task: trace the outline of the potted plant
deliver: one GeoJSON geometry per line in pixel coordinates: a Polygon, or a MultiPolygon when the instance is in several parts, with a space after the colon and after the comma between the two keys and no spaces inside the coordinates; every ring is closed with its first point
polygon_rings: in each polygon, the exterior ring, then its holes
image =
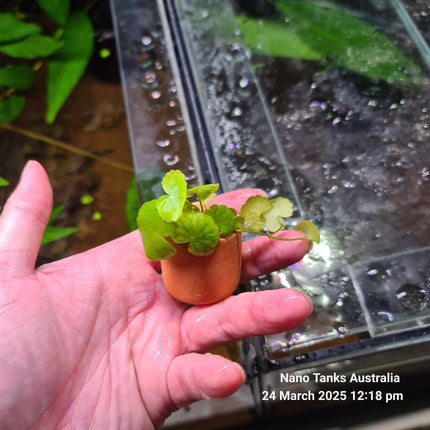
{"type": "Polygon", "coordinates": [[[305,233],[306,237],[289,239],[273,236],[285,226],[284,219],[293,215],[293,204],[287,199],[280,196],[271,200],[261,195],[251,196],[242,206],[239,215],[235,210],[224,205],[206,205],[218,190],[219,184],[210,184],[188,188],[184,174],[177,170],[171,170],[162,179],[162,188],[166,194],[158,198],[146,202],[140,207],[137,217],[137,224],[140,231],[146,256],[150,259],[161,261],[162,275],[166,288],[173,297],[185,303],[196,305],[210,304],[221,300],[232,294],[239,284],[241,268],[241,251],[242,233],[251,233],[267,236],[276,240],[306,240],[319,243],[319,231],[310,221],[303,221],[296,226],[296,230],[305,233]]]}

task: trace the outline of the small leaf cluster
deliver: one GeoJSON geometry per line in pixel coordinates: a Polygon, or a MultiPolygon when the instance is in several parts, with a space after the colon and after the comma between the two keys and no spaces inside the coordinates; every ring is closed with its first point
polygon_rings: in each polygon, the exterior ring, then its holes
{"type": "Polygon", "coordinates": [[[216,194],[220,184],[209,184],[188,188],[185,176],[179,170],[172,170],[165,175],[161,183],[164,194],[158,198],[146,202],[140,207],[137,217],[137,225],[141,234],[146,256],[153,260],[163,260],[172,257],[176,252],[175,244],[187,244],[189,253],[198,256],[210,255],[216,248],[221,238],[225,238],[236,232],[245,232],[268,236],[273,239],[286,240],[306,240],[319,243],[319,231],[311,222],[303,221],[295,229],[307,234],[307,238],[288,239],[275,237],[275,233],[283,229],[285,225],[284,219],[293,216],[293,205],[287,198],[279,197],[271,200],[266,197],[258,195],[250,197],[242,207],[238,215],[235,210],[224,205],[213,204],[209,206],[207,204],[216,194]]]}
{"type": "Polygon", "coordinates": [[[58,112],[86,69],[93,50],[93,31],[91,23],[86,14],[79,11],[70,14],[70,0],[37,0],[38,5],[56,27],[48,33],[39,25],[30,21],[27,16],[14,6],[10,10],[0,14],[0,52],[7,57],[6,67],[0,68],[0,124],[12,121],[21,113],[24,108],[26,100],[22,92],[31,88],[35,80],[37,71],[47,62],[48,70],[46,88],[47,94],[45,118],[47,123],[52,123],[58,112]]]}

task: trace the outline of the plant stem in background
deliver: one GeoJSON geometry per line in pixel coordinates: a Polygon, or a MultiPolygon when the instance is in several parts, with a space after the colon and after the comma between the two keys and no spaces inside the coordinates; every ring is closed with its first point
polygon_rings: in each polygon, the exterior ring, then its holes
{"type": "Polygon", "coordinates": [[[2,128],[25,136],[65,150],[71,152],[93,159],[110,166],[116,168],[133,173],[134,171],[133,167],[127,165],[119,162],[103,158],[91,152],[52,138],[44,135],[27,130],[21,128],[10,124],[0,124],[0,128],[2,128]]]}

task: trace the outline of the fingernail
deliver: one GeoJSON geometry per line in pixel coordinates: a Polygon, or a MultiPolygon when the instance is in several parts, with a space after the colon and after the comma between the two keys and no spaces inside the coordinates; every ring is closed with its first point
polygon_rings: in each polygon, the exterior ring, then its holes
{"type": "Polygon", "coordinates": [[[304,300],[310,308],[310,313],[313,309],[313,303],[311,299],[307,294],[299,292],[296,290],[294,293],[294,294],[287,296],[284,300],[284,302],[297,301],[297,300],[302,301],[304,300]]]}

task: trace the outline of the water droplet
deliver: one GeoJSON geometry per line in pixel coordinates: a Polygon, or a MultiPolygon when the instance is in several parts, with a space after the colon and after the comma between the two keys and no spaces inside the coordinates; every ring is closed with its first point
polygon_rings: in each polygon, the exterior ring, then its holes
{"type": "Polygon", "coordinates": [[[171,143],[170,140],[166,139],[164,140],[159,140],[156,142],[157,146],[164,148],[164,147],[168,147],[170,144],[171,143]]]}
{"type": "Polygon", "coordinates": [[[151,37],[146,35],[147,36],[143,36],[141,40],[142,45],[147,46],[151,44],[152,43],[152,39],[151,37]]]}
{"type": "Polygon", "coordinates": [[[344,187],[348,189],[355,188],[356,186],[356,184],[352,182],[348,181],[344,181],[343,184],[344,187]]]}
{"type": "Polygon", "coordinates": [[[368,277],[373,281],[379,282],[380,281],[385,281],[391,277],[391,270],[386,268],[382,265],[379,263],[374,263],[367,268],[366,272],[368,277]]]}
{"type": "Polygon", "coordinates": [[[143,76],[143,80],[148,83],[151,83],[155,81],[156,80],[156,76],[155,72],[151,71],[146,71],[143,76]]]}
{"type": "Polygon", "coordinates": [[[303,342],[305,336],[303,334],[299,333],[296,333],[292,334],[288,342],[289,347],[290,346],[293,346],[303,342]]]}
{"type": "Polygon", "coordinates": [[[249,79],[244,77],[240,79],[238,83],[239,87],[238,90],[238,94],[239,96],[244,98],[249,97],[250,93],[251,94],[249,86],[249,79]]]}
{"type": "Polygon", "coordinates": [[[158,100],[161,96],[161,92],[157,90],[151,92],[151,98],[155,100],[158,100]]]}
{"type": "Polygon", "coordinates": [[[413,284],[407,283],[396,290],[396,297],[400,302],[405,309],[414,313],[422,310],[427,307],[427,292],[425,289],[413,284]]]}
{"type": "Polygon", "coordinates": [[[148,51],[153,49],[154,47],[153,41],[151,36],[147,35],[146,35],[141,38],[141,51],[144,52],[148,51]]]}
{"type": "Polygon", "coordinates": [[[241,88],[245,88],[248,87],[249,81],[247,78],[243,78],[239,80],[239,85],[241,88]]]}
{"type": "Polygon", "coordinates": [[[310,107],[315,107],[319,108],[323,110],[326,110],[327,108],[327,104],[326,102],[318,101],[313,101],[312,103],[311,101],[310,107]]]}
{"type": "Polygon", "coordinates": [[[174,155],[166,154],[163,157],[163,161],[169,166],[171,166],[177,164],[179,160],[179,156],[178,155],[174,155]]]}
{"type": "Polygon", "coordinates": [[[422,179],[428,181],[426,180],[430,180],[430,167],[424,167],[423,169],[419,170],[419,173],[422,179]]]}
{"type": "Polygon", "coordinates": [[[147,89],[153,89],[157,87],[158,87],[159,83],[156,79],[156,74],[152,70],[148,70],[143,74],[142,79],[141,86],[147,89]]]}
{"type": "Polygon", "coordinates": [[[309,354],[300,354],[302,355],[295,356],[293,359],[294,362],[299,363],[303,362],[309,359],[310,358],[309,354]]]}
{"type": "Polygon", "coordinates": [[[392,313],[387,311],[378,311],[377,314],[380,317],[384,320],[388,322],[390,322],[394,321],[394,317],[392,313]]]}
{"type": "Polygon", "coordinates": [[[286,349],[288,345],[287,344],[285,341],[278,340],[271,343],[271,348],[277,350],[282,349],[286,349]]]}
{"type": "Polygon", "coordinates": [[[346,334],[347,330],[347,328],[345,324],[341,322],[335,321],[332,325],[333,330],[338,334],[341,336],[343,336],[346,334]]]}
{"type": "Polygon", "coordinates": [[[231,113],[232,117],[240,117],[242,114],[242,109],[239,107],[235,107],[232,111],[231,113]]]}

